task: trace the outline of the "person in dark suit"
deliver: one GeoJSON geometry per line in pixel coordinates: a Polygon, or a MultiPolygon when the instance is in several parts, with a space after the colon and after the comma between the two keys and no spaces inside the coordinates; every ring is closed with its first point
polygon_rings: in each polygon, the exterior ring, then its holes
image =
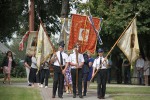
{"type": "Polygon", "coordinates": [[[89,61],[88,56],[85,52],[83,55],[84,59],[84,64],[82,69],[83,77],[83,86],[84,90],[83,88],[84,92],[83,90],[83,96],[86,96],[87,90],[87,84],[89,71],[89,63],[88,59],[89,61]]]}
{"type": "Polygon", "coordinates": [[[130,63],[126,58],[122,65],[124,68],[124,84],[131,84],[131,79],[130,72],[130,68],[131,64],[130,63]]]}
{"type": "Polygon", "coordinates": [[[122,82],[122,70],[123,58],[122,60],[121,55],[118,55],[117,58],[117,66],[116,64],[117,68],[117,75],[116,73],[117,80],[117,84],[121,84],[122,82]]]}

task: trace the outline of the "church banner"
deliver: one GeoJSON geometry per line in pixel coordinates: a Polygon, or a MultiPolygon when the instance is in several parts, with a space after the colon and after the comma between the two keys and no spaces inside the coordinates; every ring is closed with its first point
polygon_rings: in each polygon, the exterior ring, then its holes
{"type": "Polygon", "coordinates": [[[117,44],[118,46],[123,52],[126,56],[130,62],[134,62],[137,58],[139,54],[139,46],[137,33],[136,20],[135,18],[134,18],[131,24],[127,30],[126,30],[124,34],[121,38],[117,44]]]}
{"type": "MultiPolygon", "coordinates": [[[[75,44],[76,46],[77,42],[80,46],[80,53],[83,53],[87,51],[93,54],[94,53],[95,53],[97,41],[97,35],[94,30],[89,19],[88,20],[88,16],[83,16],[75,14],[72,15],[72,20],[70,32],[69,42],[68,46],[68,50],[72,50],[75,44]]],[[[96,30],[99,30],[100,26],[100,19],[98,18],[93,17],[92,19],[93,19],[94,26],[96,30]]]]}

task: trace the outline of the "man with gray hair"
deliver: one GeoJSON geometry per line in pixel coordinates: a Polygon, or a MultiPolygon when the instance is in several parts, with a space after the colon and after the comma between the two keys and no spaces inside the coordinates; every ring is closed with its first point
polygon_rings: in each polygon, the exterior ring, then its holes
{"type": "Polygon", "coordinates": [[[144,66],[144,59],[143,59],[141,54],[139,54],[139,57],[136,61],[136,65],[137,73],[138,81],[139,85],[143,85],[144,83],[144,78],[143,74],[144,70],[143,72],[144,66]]]}

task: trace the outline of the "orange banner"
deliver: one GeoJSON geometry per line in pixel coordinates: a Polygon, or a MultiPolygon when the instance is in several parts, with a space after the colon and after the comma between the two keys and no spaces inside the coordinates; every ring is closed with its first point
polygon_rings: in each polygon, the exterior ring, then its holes
{"type": "MultiPolygon", "coordinates": [[[[78,43],[80,46],[80,53],[83,53],[87,51],[93,54],[94,53],[95,53],[97,41],[97,36],[92,26],[92,25],[89,20],[88,16],[84,16],[73,14],[72,17],[72,23],[70,33],[68,48],[68,50],[72,50],[74,46],[74,45],[78,43]]],[[[100,27],[100,19],[98,18],[93,18],[94,26],[96,29],[97,31],[100,27]]]]}

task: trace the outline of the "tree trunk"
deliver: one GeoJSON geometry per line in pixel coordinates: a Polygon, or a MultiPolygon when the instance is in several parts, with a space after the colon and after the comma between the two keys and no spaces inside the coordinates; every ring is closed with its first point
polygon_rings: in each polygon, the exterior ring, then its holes
{"type": "MultiPolygon", "coordinates": [[[[69,0],[62,0],[62,7],[61,14],[62,22],[65,21],[65,24],[64,26],[67,30],[68,28],[67,29],[68,24],[68,20],[67,17],[68,19],[69,7],[69,0]],[[65,20],[62,19],[65,18],[65,20]]],[[[67,34],[64,30],[64,28],[62,33],[60,33],[60,37],[59,41],[62,41],[63,40],[66,45],[65,46],[65,50],[67,50],[67,34]]]]}

